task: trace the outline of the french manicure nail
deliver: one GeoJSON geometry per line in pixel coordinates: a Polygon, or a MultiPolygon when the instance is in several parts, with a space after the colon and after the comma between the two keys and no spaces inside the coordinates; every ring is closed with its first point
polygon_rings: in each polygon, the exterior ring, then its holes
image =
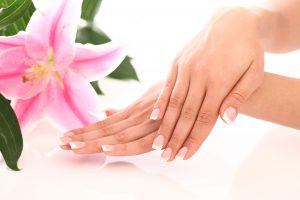
{"type": "Polygon", "coordinates": [[[73,140],[69,137],[61,137],[59,140],[59,145],[62,146],[67,145],[73,140]]]}
{"type": "Polygon", "coordinates": [[[162,135],[160,135],[156,137],[153,143],[152,148],[156,150],[161,150],[163,148],[164,142],[164,136],[162,135]]]}
{"type": "Polygon", "coordinates": [[[113,151],[114,149],[114,145],[102,145],[102,150],[105,152],[113,151]]]}
{"type": "Polygon", "coordinates": [[[72,149],[74,150],[82,148],[86,146],[87,145],[83,142],[71,142],[69,143],[72,149]]]}
{"type": "Polygon", "coordinates": [[[152,120],[157,120],[159,116],[160,112],[160,109],[159,108],[155,108],[152,112],[150,118],[152,120]]]}
{"type": "Polygon", "coordinates": [[[188,150],[188,148],[186,147],[182,147],[184,148],[181,148],[176,157],[177,159],[182,160],[184,159],[188,150]]]}
{"type": "Polygon", "coordinates": [[[74,136],[74,133],[72,132],[67,132],[63,134],[63,137],[69,137],[74,136]]]}
{"type": "Polygon", "coordinates": [[[236,109],[232,107],[230,107],[226,109],[224,113],[222,119],[223,117],[223,119],[228,125],[232,125],[238,114],[236,109]]]}
{"type": "Polygon", "coordinates": [[[167,148],[162,154],[161,158],[163,159],[161,160],[168,161],[170,158],[172,153],[172,149],[171,148],[167,148]]]}

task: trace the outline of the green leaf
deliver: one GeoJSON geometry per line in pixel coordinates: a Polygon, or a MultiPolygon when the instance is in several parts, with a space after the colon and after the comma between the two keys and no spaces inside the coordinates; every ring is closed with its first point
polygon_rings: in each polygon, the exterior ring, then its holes
{"type": "Polygon", "coordinates": [[[16,1],[10,0],[1,0],[0,8],[1,7],[2,8],[0,11],[0,29],[4,29],[13,24],[14,28],[15,31],[21,29],[22,27],[24,31],[24,25],[26,28],[26,21],[19,21],[25,14],[29,14],[30,11],[32,11],[33,4],[31,0],[14,0],[16,1]]]}
{"type": "Polygon", "coordinates": [[[16,116],[8,101],[0,94],[0,150],[7,165],[7,166],[13,170],[18,171],[19,169],[17,163],[21,155],[23,148],[23,140],[20,127],[16,116]]]}
{"type": "Polygon", "coordinates": [[[127,56],[117,69],[109,75],[107,76],[114,79],[123,80],[134,80],[139,81],[139,79],[135,70],[131,62],[131,58],[127,56]]]}
{"type": "Polygon", "coordinates": [[[99,81],[94,81],[90,83],[98,95],[104,95],[104,93],[100,88],[98,82],[99,81]]]}
{"type": "Polygon", "coordinates": [[[99,10],[102,0],[84,0],[83,2],[82,9],[82,13],[81,18],[89,22],[93,22],[95,17],[99,10]]]}
{"type": "MultiPolygon", "coordinates": [[[[106,43],[111,41],[111,39],[102,31],[94,27],[90,26],[88,26],[81,28],[77,33],[77,42],[84,44],[89,43],[97,45],[106,43]]],[[[109,77],[114,79],[129,80],[139,80],[136,72],[132,64],[131,63],[131,58],[127,56],[117,69],[108,76],[109,77]]]]}
{"type": "Polygon", "coordinates": [[[90,26],[86,26],[78,30],[77,35],[76,42],[78,42],[84,44],[88,43],[96,45],[103,44],[111,41],[111,40],[104,32],[100,30],[95,27],[90,26]]]}

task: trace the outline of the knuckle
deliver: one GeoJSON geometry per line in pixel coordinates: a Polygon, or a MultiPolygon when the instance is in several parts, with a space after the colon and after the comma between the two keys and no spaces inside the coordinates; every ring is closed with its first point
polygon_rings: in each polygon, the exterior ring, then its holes
{"type": "Polygon", "coordinates": [[[113,132],[112,131],[110,127],[105,127],[101,128],[101,129],[104,134],[105,135],[109,135],[113,132]]]}
{"type": "Polygon", "coordinates": [[[162,105],[164,105],[168,103],[168,96],[165,94],[164,94],[160,96],[158,101],[156,105],[158,107],[162,105]]]}
{"type": "Polygon", "coordinates": [[[167,90],[171,89],[173,85],[173,80],[172,82],[169,78],[165,83],[165,89],[167,89],[167,90]]]}
{"type": "Polygon", "coordinates": [[[190,120],[194,119],[196,114],[195,109],[191,108],[187,108],[183,109],[183,110],[181,114],[181,118],[186,121],[190,121],[190,120]]]}
{"type": "Polygon", "coordinates": [[[142,138],[137,141],[140,148],[146,148],[151,146],[151,145],[149,141],[149,140],[146,139],[146,138],[142,138]]]}
{"type": "Polygon", "coordinates": [[[188,146],[195,146],[199,143],[199,139],[195,136],[194,135],[190,135],[189,138],[188,137],[186,144],[187,142],[188,146]]]}
{"type": "Polygon", "coordinates": [[[243,104],[246,100],[246,95],[245,97],[244,92],[240,91],[236,91],[232,93],[230,97],[232,97],[230,98],[237,102],[241,104],[243,104]]]}
{"type": "Polygon", "coordinates": [[[175,109],[181,106],[182,104],[180,97],[177,95],[175,95],[171,97],[169,103],[169,107],[175,109]]]}
{"type": "Polygon", "coordinates": [[[210,124],[211,124],[212,120],[212,115],[210,113],[206,112],[200,112],[198,115],[196,122],[197,124],[201,126],[204,125],[202,126],[206,126],[210,124]]]}
{"type": "Polygon", "coordinates": [[[70,132],[75,133],[73,134],[78,135],[84,132],[84,130],[82,129],[75,129],[70,132]]]}
{"type": "Polygon", "coordinates": [[[114,135],[115,138],[118,143],[125,143],[126,141],[126,133],[125,132],[121,132],[119,133],[114,135]]]}
{"type": "Polygon", "coordinates": [[[95,126],[99,129],[101,129],[105,127],[106,125],[106,124],[105,120],[102,120],[97,122],[96,121],[95,126]]]}
{"type": "Polygon", "coordinates": [[[73,140],[78,141],[85,141],[85,137],[83,135],[79,134],[80,135],[74,135],[72,138],[73,140]]]}

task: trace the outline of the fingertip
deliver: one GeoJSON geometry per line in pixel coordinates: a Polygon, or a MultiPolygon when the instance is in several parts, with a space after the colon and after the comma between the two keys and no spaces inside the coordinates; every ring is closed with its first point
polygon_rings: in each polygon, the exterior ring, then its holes
{"type": "Polygon", "coordinates": [[[236,119],[238,114],[237,109],[236,109],[233,107],[228,107],[224,112],[222,116],[221,117],[223,121],[229,125],[232,125],[235,120],[236,119]]]}
{"type": "Polygon", "coordinates": [[[155,120],[153,121],[160,120],[160,116],[161,110],[160,108],[154,108],[150,116],[150,120],[155,120]]]}
{"type": "Polygon", "coordinates": [[[158,135],[154,140],[152,145],[152,149],[157,150],[163,150],[164,148],[164,140],[165,140],[163,135],[158,135]]]}
{"type": "Polygon", "coordinates": [[[168,147],[168,148],[165,149],[161,155],[161,159],[166,162],[170,162],[171,160],[172,153],[172,149],[168,147]]]}
{"type": "Polygon", "coordinates": [[[185,160],[187,152],[188,152],[188,148],[186,147],[184,147],[180,149],[176,156],[176,159],[179,160],[185,160]]]}
{"type": "Polygon", "coordinates": [[[116,113],[118,111],[115,109],[109,109],[105,111],[106,116],[108,117],[116,113]]]}
{"type": "Polygon", "coordinates": [[[71,149],[70,145],[61,145],[60,148],[64,150],[71,150],[71,149]]]}
{"type": "Polygon", "coordinates": [[[111,152],[115,150],[115,145],[103,145],[101,146],[103,151],[103,152],[108,153],[106,152],[111,152]]]}

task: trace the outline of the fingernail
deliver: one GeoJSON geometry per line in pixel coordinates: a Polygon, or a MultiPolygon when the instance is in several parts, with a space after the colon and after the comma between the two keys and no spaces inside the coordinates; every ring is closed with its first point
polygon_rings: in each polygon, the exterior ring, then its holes
{"type": "Polygon", "coordinates": [[[188,150],[188,148],[186,147],[185,147],[181,148],[181,149],[178,153],[176,157],[177,159],[182,160],[184,159],[188,150]]]}
{"type": "Polygon", "coordinates": [[[74,133],[72,132],[67,132],[63,134],[63,137],[69,137],[74,136],[74,133]]]}
{"type": "Polygon", "coordinates": [[[170,159],[172,153],[172,149],[171,148],[167,148],[162,154],[161,156],[162,160],[167,161],[170,159]]]}
{"type": "Polygon", "coordinates": [[[73,140],[69,137],[61,137],[58,142],[59,142],[60,147],[61,146],[67,145],[73,140]]]}
{"type": "Polygon", "coordinates": [[[157,136],[153,143],[152,148],[156,150],[161,150],[163,148],[164,142],[164,136],[162,135],[158,135],[160,136],[157,136]]]}
{"type": "Polygon", "coordinates": [[[152,120],[157,120],[159,116],[160,112],[160,109],[159,108],[155,108],[152,112],[150,118],[152,120]]]}
{"type": "Polygon", "coordinates": [[[69,143],[71,147],[73,150],[82,148],[86,146],[87,145],[83,142],[71,142],[69,143]]]}
{"type": "Polygon", "coordinates": [[[223,117],[223,119],[228,125],[232,125],[238,114],[236,109],[232,107],[230,107],[226,109],[224,113],[222,119],[223,117]]]}
{"type": "Polygon", "coordinates": [[[114,150],[114,146],[112,145],[102,145],[102,149],[104,152],[113,151],[114,150]]]}

